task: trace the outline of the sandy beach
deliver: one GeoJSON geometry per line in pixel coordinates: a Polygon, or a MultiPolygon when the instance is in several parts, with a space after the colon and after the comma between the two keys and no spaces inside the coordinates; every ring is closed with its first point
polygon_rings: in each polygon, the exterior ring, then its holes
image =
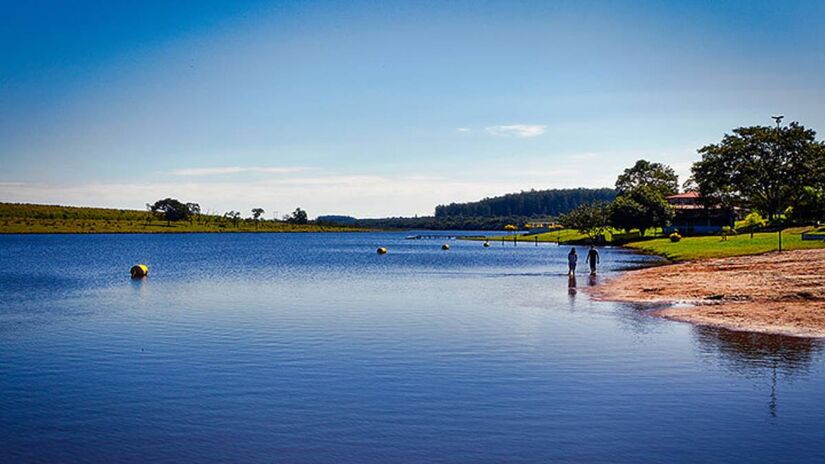
{"type": "Polygon", "coordinates": [[[804,337],[825,337],[825,248],[748,256],[703,260],[630,271],[593,289],[592,294],[595,299],[642,303],[660,303],[665,307],[655,310],[652,314],[670,319],[743,331],[780,334],[804,337]]]}

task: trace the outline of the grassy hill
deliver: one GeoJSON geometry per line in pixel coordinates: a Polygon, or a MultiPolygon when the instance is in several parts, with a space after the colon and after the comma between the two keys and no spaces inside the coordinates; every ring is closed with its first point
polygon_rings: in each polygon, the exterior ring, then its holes
{"type": "Polygon", "coordinates": [[[350,227],[318,225],[313,223],[301,225],[271,220],[252,221],[248,220],[231,221],[220,216],[204,215],[198,216],[191,221],[173,222],[169,224],[165,221],[151,215],[145,211],[50,205],[0,203],[0,233],[177,233],[208,232],[302,232],[351,231],[362,230],[350,227]]]}

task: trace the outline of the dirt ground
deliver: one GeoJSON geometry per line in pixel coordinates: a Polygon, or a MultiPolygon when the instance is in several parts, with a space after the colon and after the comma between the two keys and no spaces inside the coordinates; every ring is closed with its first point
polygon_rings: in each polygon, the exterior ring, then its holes
{"type": "Polygon", "coordinates": [[[668,305],[653,314],[670,319],[737,330],[807,337],[825,337],[825,248],[750,256],[702,260],[631,271],[592,289],[593,298],[614,301],[660,303],[668,305]]]}

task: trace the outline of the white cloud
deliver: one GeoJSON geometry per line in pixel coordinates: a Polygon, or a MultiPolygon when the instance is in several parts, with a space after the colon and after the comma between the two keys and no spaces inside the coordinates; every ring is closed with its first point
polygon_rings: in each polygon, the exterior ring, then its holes
{"type": "Polygon", "coordinates": [[[227,174],[248,173],[263,173],[278,174],[299,172],[309,169],[304,167],[211,167],[209,168],[184,168],[172,170],[169,173],[176,176],[202,176],[227,174]]]}
{"type": "Polygon", "coordinates": [[[547,125],[538,125],[516,124],[514,125],[502,125],[487,127],[486,131],[491,134],[497,136],[509,137],[528,138],[540,136],[545,133],[547,125]]]}
{"type": "Polygon", "coordinates": [[[457,129],[457,132],[466,133],[471,131],[471,129],[464,127],[462,127],[457,129]]]}

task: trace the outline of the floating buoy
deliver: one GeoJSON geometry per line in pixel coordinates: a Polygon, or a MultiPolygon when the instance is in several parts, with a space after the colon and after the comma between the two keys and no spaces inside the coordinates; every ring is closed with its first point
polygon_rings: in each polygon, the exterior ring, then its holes
{"type": "Polygon", "coordinates": [[[449,250],[450,248],[449,244],[443,244],[441,248],[443,250],[449,250]]]}
{"type": "Polygon", "coordinates": [[[483,244],[484,247],[489,247],[491,246],[489,242],[490,241],[485,241],[483,244]]]}
{"type": "Polygon", "coordinates": [[[130,269],[130,273],[132,278],[142,278],[148,276],[148,267],[144,264],[139,264],[134,266],[130,269]]]}
{"type": "Polygon", "coordinates": [[[380,255],[386,254],[388,251],[388,249],[384,247],[380,247],[377,249],[377,253],[380,255]]]}

